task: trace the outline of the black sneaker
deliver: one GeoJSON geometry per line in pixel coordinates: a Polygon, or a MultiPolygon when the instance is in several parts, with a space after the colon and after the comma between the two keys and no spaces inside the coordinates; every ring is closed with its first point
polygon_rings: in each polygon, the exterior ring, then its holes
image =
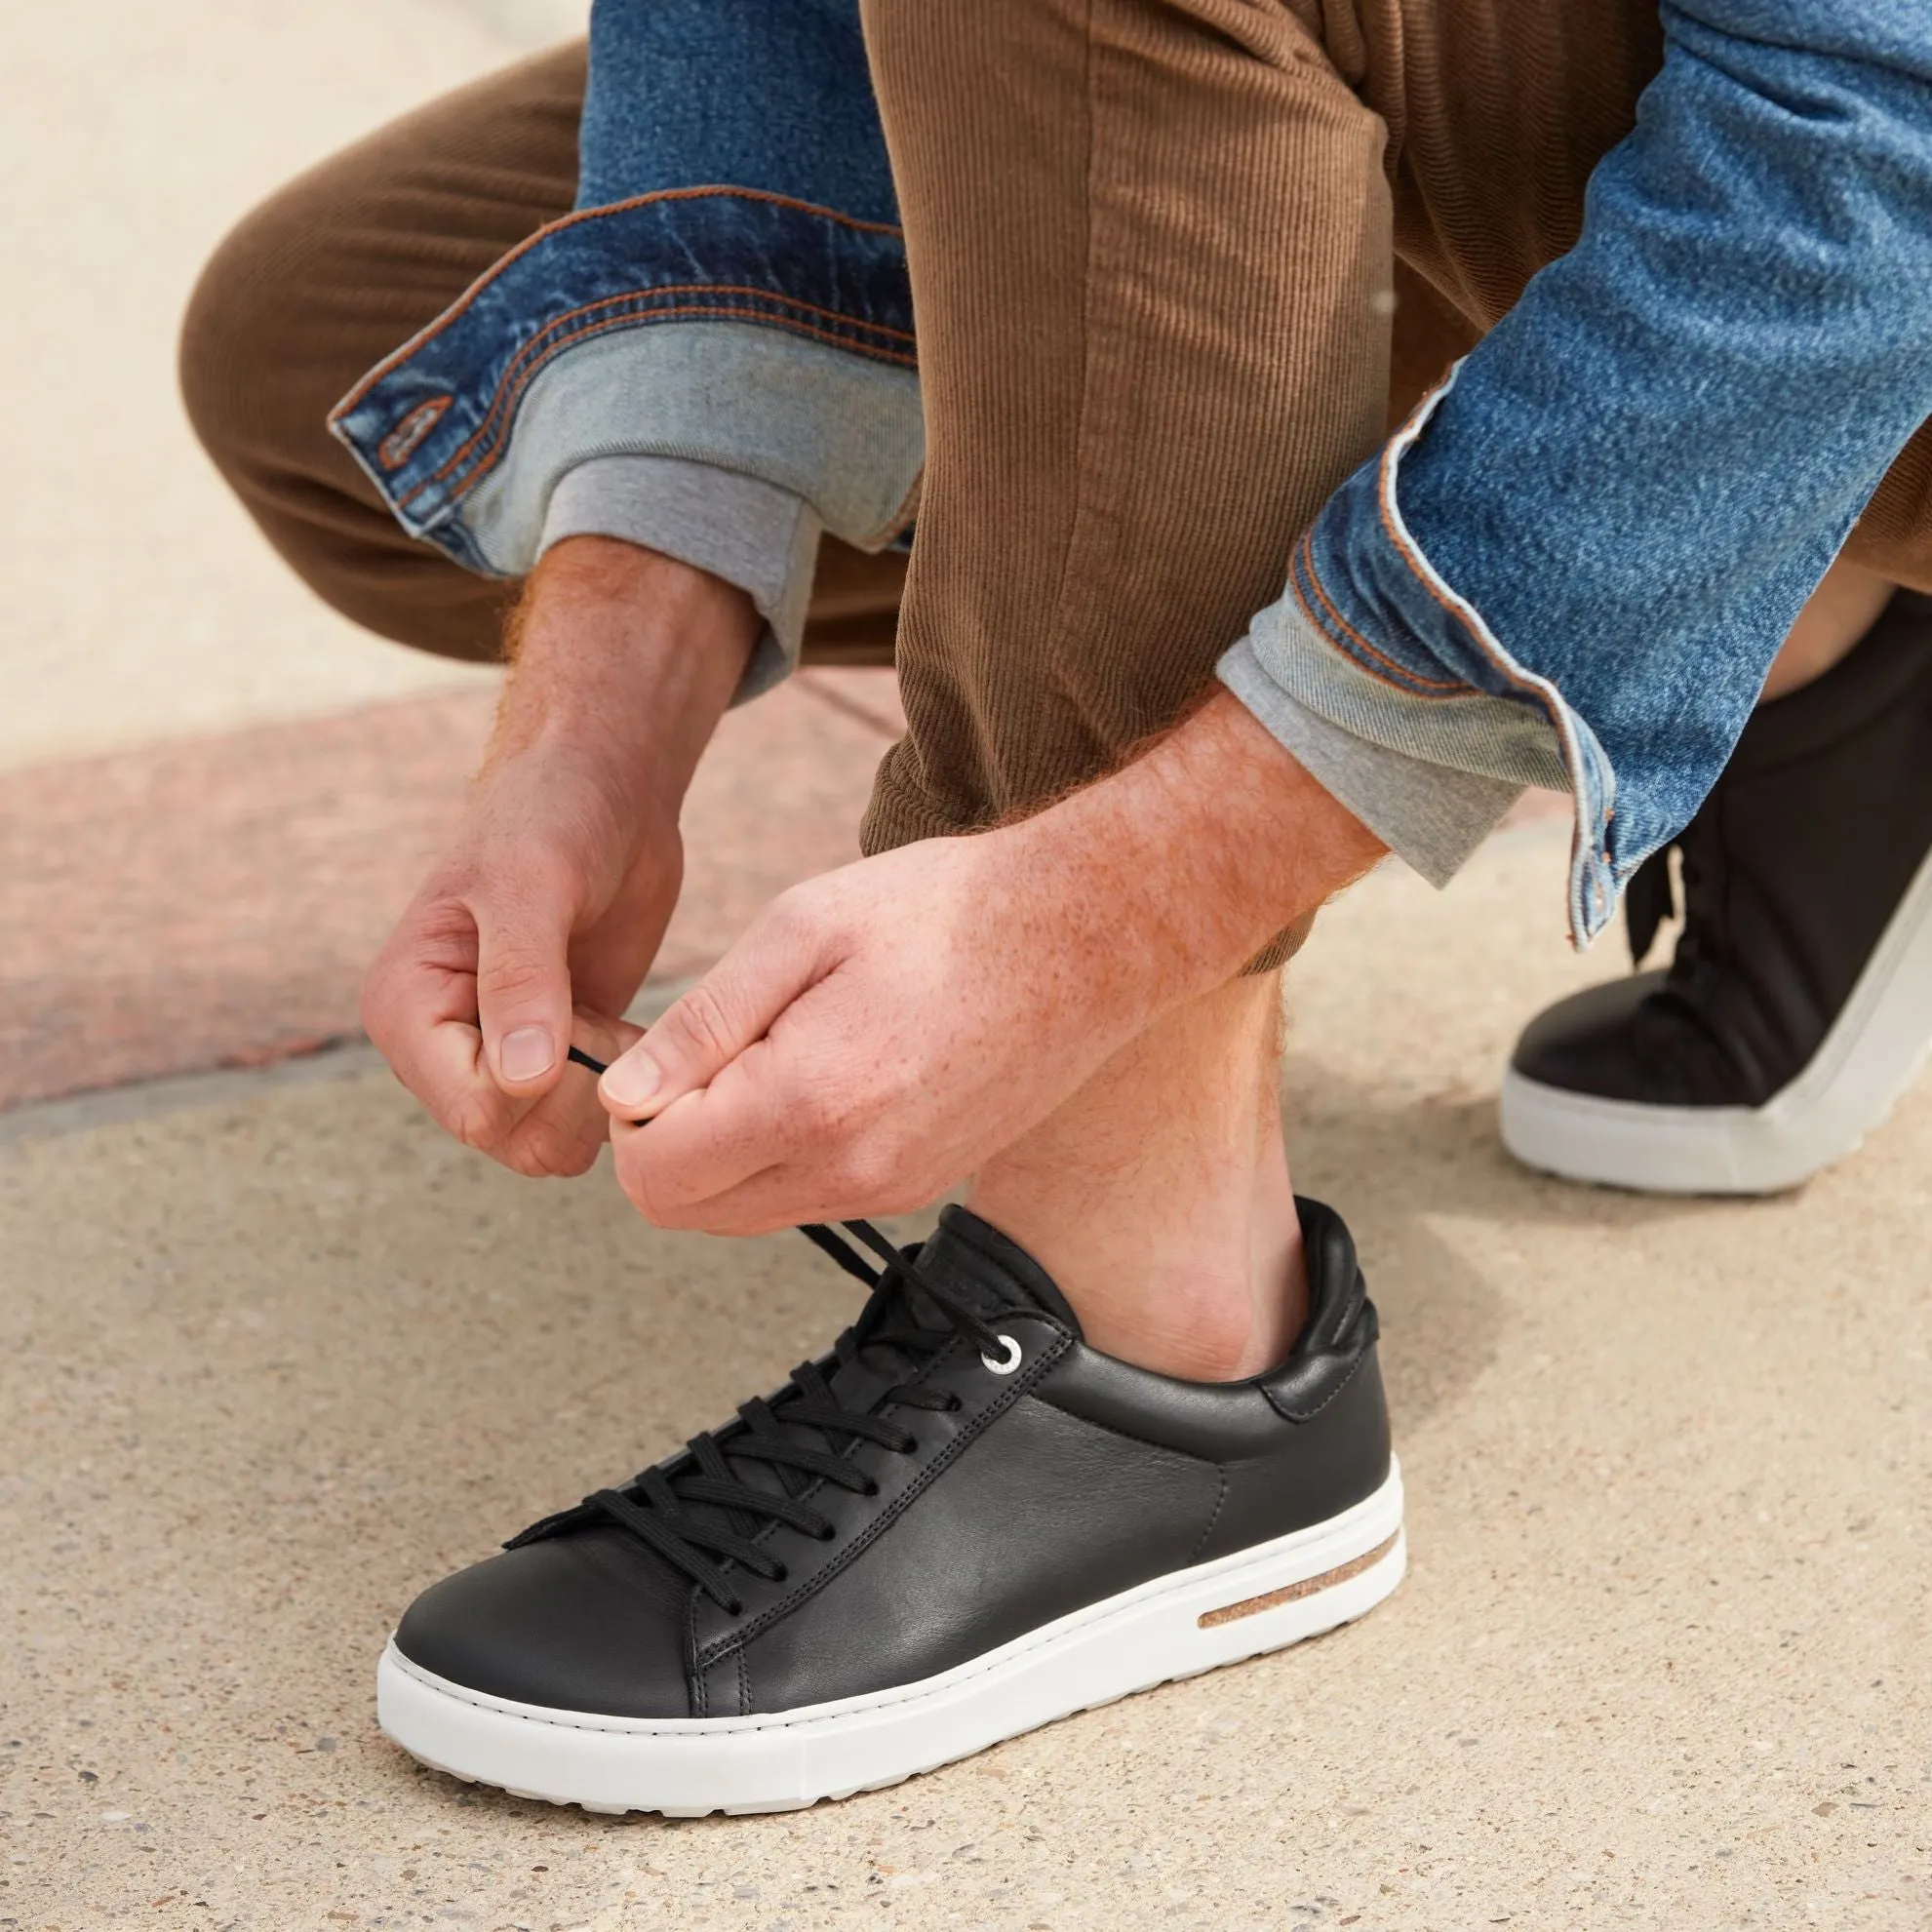
{"type": "MultiPolygon", "coordinates": [[[[1716,786],[1679,839],[1686,921],[1672,966],[1589,989],[1547,1009],[1522,1033],[1502,1088],[1502,1136],[1524,1163],[1572,1178],[1661,1192],[1764,1193],[1790,1187],[1853,1150],[1917,1076],[1932,1034],[1932,599],[1901,592],[1860,647],[1823,678],[1755,711],[1716,786]]],[[[1667,848],[1638,870],[1626,898],[1634,957],[1638,966],[1673,905],[1667,848]]]]}
{"type": "Polygon", "coordinates": [[[925,1247],[899,1252],[864,1223],[847,1224],[886,1264],[876,1273],[826,1229],[806,1231],[873,1287],[866,1308],[830,1353],[665,1462],[523,1532],[500,1554],[431,1588],[407,1610],[378,1669],[378,1717],[390,1736],[426,1764],[516,1793],[606,1812],[759,1812],[892,1784],[1088,1706],[1288,1644],[1362,1614],[1396,1588],[1404,1568],[1401,1501],[1375,1351],[1377,1325],[1345,1226],[1327,1207],[1302,1202],[1314,1312],[1288,1361],[1255,1380],[1227,1385],[1172,1381],[1088,1350],[1064,1297],[1027,1254],[970,1212],[952,1206],[925,1247]]]}

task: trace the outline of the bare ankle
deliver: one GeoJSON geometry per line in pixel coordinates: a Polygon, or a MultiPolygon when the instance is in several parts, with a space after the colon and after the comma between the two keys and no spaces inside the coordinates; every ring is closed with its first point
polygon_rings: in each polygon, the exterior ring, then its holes
{"type": "Polygon", "coordinates": [[[1282,1145],[1275,1077],[1280,983],[1270,976],[1238,982],[1173,1017],[1121,1056],[1064,1109],[982,1170],[967,1201],[972,1209],[1033,1254],[1068,1297],[1092,1347],[1131,1363],[1185,1380],[1231,1380],[1261,1373],[1286,1358],[1307,1318],[1307,1296],[1300,1229],[1282,1145]]]}
{"type": "Polygon", "coordinates": [[[1171,1378],[1203,1382],[1238,1381],[1261,1374],[1284,1361],[1306,1321],[1308,1297],[1304,1260],[1297,1228],[1291,1259],[1266,1282],[1247,1277],[1214,1280],[1193,1271],[1174,1270],[1125,1306],[1114,1296],[1068,1294],[1083,1320],[1086,1342],[1102,1353],[1171,1378]]]}

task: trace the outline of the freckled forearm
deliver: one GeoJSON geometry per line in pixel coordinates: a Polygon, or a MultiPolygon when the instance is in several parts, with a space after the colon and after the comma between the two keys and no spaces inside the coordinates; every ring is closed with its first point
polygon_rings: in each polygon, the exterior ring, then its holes
{"type": "Polygon", "coordinates": [[[663,791],[674,808],[740,678],[760,622],[746,594],[698,570],[621,540],[585,536],[555,545],[532,572],[505,641],[510,663],[488,763],[492,767],[538,745],[565,741],[625,781],[663,791]]]}
{"type": "Polygon", "coordinates": [[[1217,692],[1190,719],[1129,767],[1012,830],[1029,846],[1023,856],[1040,877],[1052,879],[1065,903],[1071,943],[1095,957],[1096,969],[1132,976],[1135,994],[1155,1008],[1226,980],[1276,932],[1360,877],[1386,853],[1386,847],[1315,780],[1230,693],[1217,692]]]}

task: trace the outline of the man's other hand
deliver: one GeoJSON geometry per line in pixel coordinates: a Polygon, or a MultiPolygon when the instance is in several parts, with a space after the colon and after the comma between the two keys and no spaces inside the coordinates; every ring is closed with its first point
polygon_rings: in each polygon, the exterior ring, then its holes
{"type": "Polygon", "coordinates": [[[399,1077],[450,1133],[526,1175],[579,1174],[594,1162],[607,1125],[587,1080],[563,1076],[572,1044],[607,1060],[639,1036],[620,1017],[649,969],[676,903],[683,874],[677,813],[696,761],[738,682],[758,624],[748,598],[706,574],[621,541],[582,536],[556,546],[533,572],[517,623],[516,648],[494,737],[452,848],[426,880],[369,971],[362,1001],[364,1026],[399,1077]]]}
{"type": "Polygon", "coordinates": [[[1045,1117],[1169,1006],[1232,978],[1274,933],[1371,867],[1385,848],[1225,693],[1135,764],[1022,823],[969,838],[932,840],[859,862],[781,895],[712,971],[601,1078],[621,1185],[655,1225],[744,1235],[808,1221],[902,1211],[927,1202],[1045,1117]]]}

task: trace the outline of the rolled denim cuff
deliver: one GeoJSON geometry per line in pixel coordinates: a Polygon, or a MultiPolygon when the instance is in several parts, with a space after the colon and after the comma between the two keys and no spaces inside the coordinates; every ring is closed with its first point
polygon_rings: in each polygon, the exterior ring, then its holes
{"type": "Polygon", "coordinates": [[[1445,887],[1529,784],[1547,784],[1550,769],[1561,770],[1552,733],[1546,746],[1519,732],[1515,707],[1480,695],[1454,701],[1465,708],[1453,722],[1439,711],[1404,710],[1415,702],[1379,690],[1348,690],[1305,638],[1295,643],[1281,634],[1292,620],[1276,621],[1281,607],[1272,607],[1220,661],[1216,675],[1270,732],[1343,805],[1432,886],[1445,887]],[[1296,692],[1309,690],[1318,701],[1306,703],[1296,692]],[[1486,706],[1509,715],[1483,718],[1486,706]],[[1497,769],[1473,769],[1471,757],[1497,769]]]}
{"type": "Polygon", "coordinates": [[[1403,521],[1398,489],[1402,462],[1455,380],[1454,371],[1390,442],[1336,492],[1293,552],[1285,597],[1257,615],[1222,673],[1252,709],[1366,824],[1427,876],[1440,884],[1473,849],[1472,831],[1493,804],[1496,815],[1525,786],[1569,793],[1576,824],[1568,895],[1572,936],[1586,946],[1609,920],[1623,883],[1643,853],[1619,865],[1608,845],[1617,779],[1592,729],[1552,681],[1514,657],[1475,607],[1439,573],[1403,521]]]}
{"type": "Polygon", "coordinates": [[[885,548],[909,523],[925,455],[902,242],[895,228],[751,189],[710,188],[654,193],[559,219],[502,259],[453,307],[366,376],[332,414],[331,424],[407,530],[486,575],[521,576],[536,559],[553,491],[572,470],[606,457],[664,457],[733,473],[803,499],[822,527],[863,550],[885,548]]]}
{"type": "Polygon", "coordinates": [[[566,473],[550,493],[537,554],[570,536],[592,534],[623,539],[703,570],[748,593],[766,623],[732,701],[742,702],[780,682],[796,667],[810,594],[821,526],[805,498],[752,477],[677,458],[630,455],[594,458],[566,473]]]}

